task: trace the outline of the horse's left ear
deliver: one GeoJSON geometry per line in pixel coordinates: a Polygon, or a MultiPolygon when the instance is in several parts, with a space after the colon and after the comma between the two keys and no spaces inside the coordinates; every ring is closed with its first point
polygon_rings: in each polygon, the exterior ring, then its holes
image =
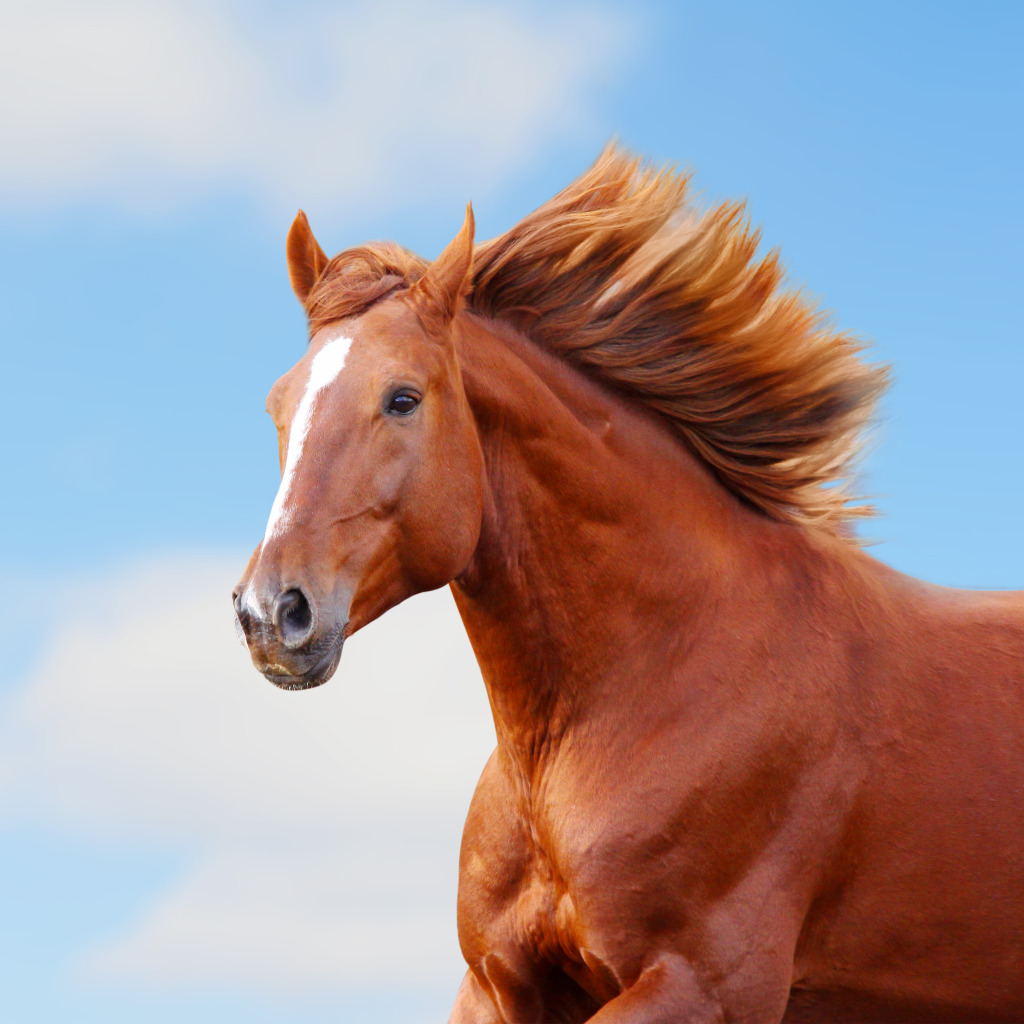
{"type": "Polygon", "coordinates": [[[286,242],[287,263],[291,285],[300,303],[305,304],[307,298],[318,278],[329,261],[313,234],[304,212],[299,210],[289,231],[286,242]]]}
{"type": "Polygon", "coordinates": [[[457,235],[431,265],[424,275],[411,289],[410,295],[421,317],[427,325],[439,328],[446,327],[454,317],[470,286],[475,222],[471,204],[468,204],[464,224],[457,235]]]}

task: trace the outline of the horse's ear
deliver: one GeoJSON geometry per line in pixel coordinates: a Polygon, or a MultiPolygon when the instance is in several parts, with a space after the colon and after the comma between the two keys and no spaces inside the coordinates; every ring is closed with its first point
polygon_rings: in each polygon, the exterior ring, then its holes
{"type": "Polygon", "coordinates": [[[468,204],[463,225],[457,235],[431,265],[423,276],[411,289],[410,295],[421,317],[430,325],[442,328],[447,326],[454,317],[462,300],[470,286],[475,222],[471,204],[468,204]]]}
{"type": "Polygon", "coordinates": [[[304,212],[299,210],[289,230],[286,242],[287,263],[291,285],[299,301],[304,304],[315,283],[328,262],[328,258],[315,239],[304,212]]]}

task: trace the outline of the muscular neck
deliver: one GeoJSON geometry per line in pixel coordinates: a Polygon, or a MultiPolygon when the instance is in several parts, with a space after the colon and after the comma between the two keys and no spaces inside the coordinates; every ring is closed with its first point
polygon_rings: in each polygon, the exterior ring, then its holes
{"type": "Polygon", "coordinates": [[[613,710],[620,721],[652,713],[667,682],[658,667],[679,662],[678,653],[698,643],[706,622],[745,573],[749,579],[749,549],[771,525],[724,490],[662,425],[516,334],[467,317],[460,353],[464,383],[478,426],[486,467],[485,507],[479,545],[469,566],[452,587],[484,675],[501,747],[530,771],[570,729],[591,716],[613,710]]]}

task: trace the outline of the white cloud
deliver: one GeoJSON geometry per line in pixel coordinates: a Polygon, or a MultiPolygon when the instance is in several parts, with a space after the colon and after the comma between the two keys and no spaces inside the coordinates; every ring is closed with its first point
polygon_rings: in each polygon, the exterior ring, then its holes
{"type": "Polygon", "coordinates": [[[377,834],[373,845],[294,851],[289,857],[260,855],[234,849],[208,858],[180,884],[150,907],[136,927],[91,951],[80,963],[80,973],[95,980],[135,979],[160,987],[223,985],[310,993],[318,989],[390,986],[446,988],[452,1001],[464,970],[456,939],[455,906],[457,847],[429,836],[414,845],[394,845],[392,836],[377,834]],[[395,947],[403,949],[401,968],[396,972],[395,947]]]}
{"type": "Polygon", "coordinates": [[[395,193],[446,185],[463,189],[519,167],[550,139],[577,135],[593,125],[592,95],[629,35],[622,18],[596,8],[537,9],[449,0],[427,5],[407,0],[262,12],[241,5],[165,0],[8,0],[0,8],[0,201],[21,204],[99,194],[155,206],[208,187],[246,190],[276,205],[382,204],[395,193]]]}
{"type": "Polygon", "coordinates": [[[257,674],[232,633],[229,593],[246,559],[198,557],[159,560],[69,588],[54,608],[62,622],[44,660],[0,711],[0,818],[14,824],[31,819],[107,841],[168,844],[189,851],[191,869],[122,935],[106,937],[82,962],[87,973],[179,984],[238,981],[275,988],[384,980],[394,968],[383,936],[401,934],[426,945],[408,981],[457,984],[460,968],[453,922],[460,831],[473,787],[495,740],[482,682],[450,594],[442,591],[413,598],[348,641],[337,675],[324,687],[300,693],[279,692],[257,674]]]}

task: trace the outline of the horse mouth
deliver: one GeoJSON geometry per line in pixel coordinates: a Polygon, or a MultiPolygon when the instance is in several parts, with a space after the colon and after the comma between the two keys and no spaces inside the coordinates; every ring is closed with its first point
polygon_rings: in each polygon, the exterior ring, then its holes
{"type": "Polygon", "coordinates": [[[284,690],[293,691],[312,689],[326,683],[336,671],[341,655],[344,641],[343,636],[339,636],[322,656],[303,672],[299,673],[282,672],[283,665],[275,664],[260,669],[265,678],[277,687],[284,690]]]}

